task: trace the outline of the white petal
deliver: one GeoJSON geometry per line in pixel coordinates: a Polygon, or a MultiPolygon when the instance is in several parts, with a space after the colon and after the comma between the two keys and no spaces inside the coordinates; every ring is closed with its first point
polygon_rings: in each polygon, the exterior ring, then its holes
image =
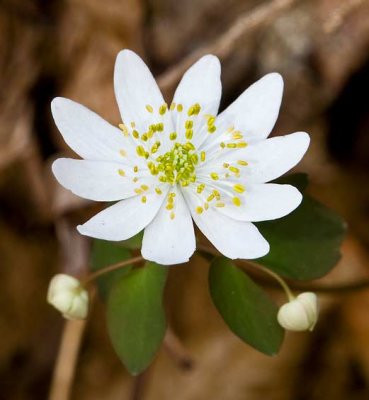
{"type": "Polygon", "coordinates": [[[133,167],[115,162],[76,160],[72,159],[60,158],[53,163],[52,168],[54,174],[59,183],[67,189],[71,190],[76,195],[90,200],[101,201],[113,201],[120,200],[137,195],[134,190],[139,188],[143,184],[149,186],[154,181],[149,172],[138,174],[133,173],[133,167]],[[138,178],[138,182],[133,182],[134,175],[138,178]],[[119,172],[123,172],[125,175],[121,176],[119,172]]]}
{"type": "Polygon", "coordinates": [[[238,258],[245,259],[253,259],[261,257],[269,252],[269,244],[263,237],[253,223],[237,221],[222,214],[217,210],[210,207],[201,214],[197,214],[195,210],[197,205],[197,198],[189,191],[185,191],[185,197],[187,202],[190,206],[192,216],[196,224],[202,232],[217,249],[224,255],[229,258],[234,259],[238,258]]]}
{"type": "Polygon", "coordinates": [[[121,157],[119,152],[122,148],[133,153],[134,149],[133,145],[129,138],[125,138],[120,130],[107,122],[95,113],[80,104],[68,99],[58,97],[53,100],[51,104],[51,108],[54,120],[65,141],[71,149],[75,151],[82,158],[94,160],[114,160],[119,161],[121,157]]]}
{"type": "Polygon", "coordinates": [[[173,101],[176,104],[180,104],[184,107],[182,112],[173,111],[173,115],[178,136],[182,140],[184,136],[184,125],[186,120],[193,120],[194,125],[193,127],[194,137],[192,141],[196,146],[199,139],[196,135],[206,134],[204,132],[200,132],[201,128],[206,126],[207,120],[204,115],[216,115],[218,111],[221,96],[220,65],[218,58],[212,55],[206,55],[189,68],[184,75],[176,90],[173,101]],[[191,117],[188,116],[188,108],[197,103],[200,103],[201,109],[199,115],[191,117]]]}
{"type": "Polygon", "coordinates": [[[267,137],[270,133],[277,119],[283,94],[283,80],[280,74],[276,73],[270,73],[256,82],[247,89],[223,112],[219,115],[219,119],[233,120],[233,125],[245,135],[256,136],[261,139],[267,137]]]}
{"type": "Polygon", "coordinates": [[[159,113],[159,107],[165,103],[160,90],[154,78],[149,69],[141,58],[136,54],[129,50],[123,50],[118,55],[116,61],[114,75],[114,82],[115,92],[121,116],[126,125],[129,126],[131,122],[135,122],[137,130],[142,134],[148,129],[148,125],[163,122],[170,127],[166,127],[168,131],[172,128],[170,115],[168,111],[163,117],[159,113]],[[145,106],[152,107],[153,111],[149,112],[145,106]]]}
{"type": "Polygon", "coordinates": [[[235,206],[230,199],[227,203],[225,207],[219,209],[219,211],[232,218],[242,221],[249,221],[253,222],[271,220],[277,219],[287,215],[297,208],[300,204],[302,200],[302,195],[296,188],[290,185],[266,184],[253,184],[246,186],[246,190],[243,194],[233,193],[233,195],[241,199],[241,206],[235,206]]]}
{"type": "Polygon", "coordinates": [[[275,137],[251,144],[245,148],[239,149],[225,150],[219,154],[217,158],[210,160],[202,166],[199,172],[204,173],[209,170],[218,171],[225,162],[238,167],[237,162],[239,160],[247,161],[248,165],[244,167],[240,167],[241,173],[241,177],[245,183],[264,183],[270,181],[279,177],[291,169],[301,160],[308,148],[310,142],[310,138],[308,134],[304,132],[299,132],[287,135],[275,137]]]}
{"type": "Polygon", "coordinates": [[[142,230],[150,223],[157,213],[165,196],[152,193],[146,195],[147,202],[143,203],[140,196],[132,197],[121,201],[99,213],[84,224],[77,227],[78,231],[84,235],[100,239],[116,241],[125,240],[133,236],[142,230]]]}
{"type": "Polygon", "coordinates": [[[250,174],[249,178],[249,182],[256,182],[261,183],[270,181],[279,177],[298,164],[309,147],[310,139],[309,135],[304,132],[298,132],[289,135],[276,137],[257,143],[246,148],[244,157],[249,164],[247,170],[250,174]]]}
{"type": "Polygon", "coordinates": [[[141,251],[144,258],[164,265],[172,265],[187,262],[195,250],[196,246],[193,224],[191,216],[187,206],[180,191],[176,189],[172,192],[176,193],[174,210],[166,210],[166,204],[163,203],[160,210],[152,222],[145,229],[141,251]],[[171,212],[176,216],[171,220],[171,212]]]}

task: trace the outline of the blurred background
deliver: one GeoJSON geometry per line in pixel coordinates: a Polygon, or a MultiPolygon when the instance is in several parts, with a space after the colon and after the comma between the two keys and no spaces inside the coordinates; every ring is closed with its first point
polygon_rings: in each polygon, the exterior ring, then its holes
{"type": "MultiPolygon", "coordinates": [[[[322,282],[335,285],[369,279],[369,2],[362,0],[183,0],[0,0],[0,400],[41,400],[47,398],[64,322],[45,301],[48,282],[56,272],[62,271],[81,276],[85,274],[89,256],[89,241],[77,234],[74,227],[96,212],[96,205],[77,198],[62,189],[51,176],[50,164],[59,154],[71,154],[51,121],[50,102],[54,96],[65,96],[84,104],[117,126],[120,120],[113,92],[113,68],[116,55],[121,48],[131,48],[143,57],[158,78],[168,102],[185,67],[204,53],[211,52],[221,57],[224,94],[221,109],[230,103],[252,82],[271,71],[279,71],[285,79],[285,92],[280,117],[272,135],[304,130],[311,134],[312,142],[309,152],[297,169],[310,174],[310,193],[343,216],[349,224],[349,233],[343,247],[342,261],[322,282]]],[[[212,305],[207,288],[207,264],[196,255],[190,265],[180,266],[171,271],[166,294],[169,322],[174,336],[168,339],[193,362],[178,363],[178,356],[164,346],[148,373],[137,381],[129,376],[114,353],[107,337],[103,304],[96,298],[87,326],[75,325],[70,332],[72,344],[82,338],[71,394],[71,399],[224,400],[320,400],[369,399],[369,290],[321,294],[322,315],[313,334],[288,334],[280,354],[273,358],[262,355],[244,344],[229,331],[212,305]]],[[[270,293],[280,302],[285,301],[278,290],[270,293]]],[[[54,393],[52,400],[63,400],[54,393]]]]}

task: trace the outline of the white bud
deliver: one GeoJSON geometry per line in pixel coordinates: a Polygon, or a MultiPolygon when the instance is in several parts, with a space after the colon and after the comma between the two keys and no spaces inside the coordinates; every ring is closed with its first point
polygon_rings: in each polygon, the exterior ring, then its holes
{"type": "Polygon", "coordinates": [[[71,276],[64,274],[56,274],[50,282],[47,297],[47,302],[61,312],[66,319],[85,319],[88,312],[88,304],[89,300],[88,293],[81,284],[79,280],[71,276]]]}
{"type": "Polygon", "coordinates": [[[291,331],[300,331],[313,330],[317,322],[319,311],[317,295],[311,292],[307,292],[299,295],[293,300],[285,304],[280,308],[277,316],[279,324],[284,328],[291,331]]]}

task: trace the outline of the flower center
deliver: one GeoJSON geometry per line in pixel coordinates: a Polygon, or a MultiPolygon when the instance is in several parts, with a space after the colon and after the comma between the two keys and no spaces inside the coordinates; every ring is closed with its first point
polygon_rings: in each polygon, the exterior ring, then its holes
{"type": "Polygon", "coordinates": [[[173,184],[179,184],[184,187],[196,181],[196,165],[198,164],[199,158],[195,151],[195,146],[190,142],[186,142],[185,144],[175,143],[172,149],[156,159],[156,163],[150,162],[148,164],[150,170],[153,175],[158,175],[158,179],[162,182],[173,184]]]}

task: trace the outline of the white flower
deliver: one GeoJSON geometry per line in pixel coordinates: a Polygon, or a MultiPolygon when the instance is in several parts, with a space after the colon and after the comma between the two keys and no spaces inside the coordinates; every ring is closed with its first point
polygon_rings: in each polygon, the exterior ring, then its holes
{"type": "Polygon", "coordinates": [[[65,318],[70,319],[85,319],[88,312],[88,302],[89,300],[88,293],[82,286],[79,280],[71,276],[64,274],[56,274],[50,282],[46,301],[62,313],[65,318]]]}
{"type": "Polygon", "coordinates": [[[282,175],[298,163],[308,148],[309,136],[303,132],[266,139],[274,125],[280,108],[283,86],[282,77],[276,73],[269,74],[251,86],[232,104],[217,116],[221,93],[220,70],[219,60],[213,55],[204,56],[185,73],[175,93],[173,101],[168,107],[153,77],[146,65],[135,53],[125,49],[117,55],[114,78],[115,92],[123,123],[116,128],[83,106],[65,98],[55,98],[52,103],[53,117],[66,142],[83,160],[61,158],[55,161],[52,169],[59,183],[80,197],[97,201],[119,201],[77,228],[81,234],[101,239],[117,241],[126,240],[145,228],[142,249],[143,258],[167,265],[186,262],[194,252],[196,244],[192,219],[203,233],[221,253],[230,258],[254,259],[269,253],[269,245],[252,222],[276,219],[287,215],[300,204],[302,196],[294,186],[266,183],[282,175]]]}
{"type": "Polygon", "coordinates": [[[312,331],[316,324],[319,312],[317,296],[311,292],[307,292],[299,295],[288,303],[285,304],[280,308],[277,316],[279,324],[284,328],[291,331],[304,331],[308,330],[312,331]]]}

